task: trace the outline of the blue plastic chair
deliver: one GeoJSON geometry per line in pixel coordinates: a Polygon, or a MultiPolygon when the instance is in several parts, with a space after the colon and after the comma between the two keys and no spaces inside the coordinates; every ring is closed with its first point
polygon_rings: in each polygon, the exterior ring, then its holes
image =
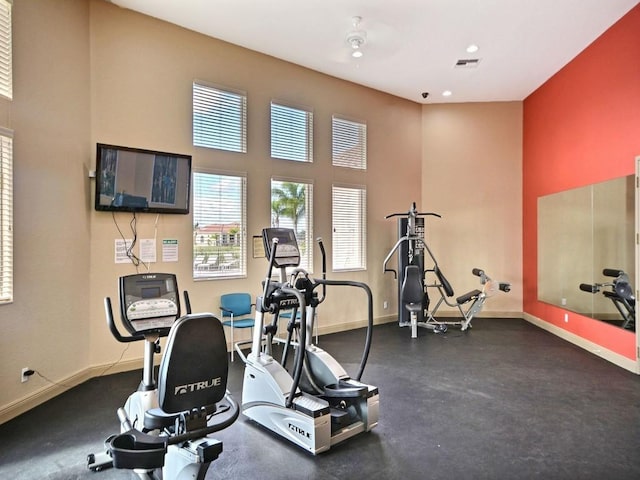
{"type": "Polygon", "coordinates": [[[220,307],[222,320],[222,324],[230,328],[231,334],[231,361],[234,361],[234,351],[235,347],[234,338],[234,329],[239,328],[251,328],[252,334],[255,323],[255,319],[253,316],[253,308],[255,304],[251,302],[251,295],[248,293],[231,293],[221,295],[220,302],[220,307]]]}

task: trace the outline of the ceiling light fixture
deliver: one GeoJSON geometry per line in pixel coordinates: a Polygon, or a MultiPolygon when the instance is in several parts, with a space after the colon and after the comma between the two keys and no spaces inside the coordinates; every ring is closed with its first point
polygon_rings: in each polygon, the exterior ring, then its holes
{"type": "Polygon", "coordinates": [[[466,52],[469,53],[474,53],[478,51],[479,49],[478,45],[474,44],[470,44],[466,49],[466,52]]]}
{"type": "Polygon", "coordinates": [[[442,92],[442,94],[443,96],[448,97],[452,95],[452,92],[450,90],[446,90],[442,92]]]}
{"type": "Polygon", "coordinates": [[[346,40],[352,50],[351,55],[355,58],[361,58],[363,54],[362,48],[366,42],[366,32],[360,29],[360,23],[362,18],[358,16],[354,16],[352,20],[354,30],[350,31],[346,36],[346,40]]]}

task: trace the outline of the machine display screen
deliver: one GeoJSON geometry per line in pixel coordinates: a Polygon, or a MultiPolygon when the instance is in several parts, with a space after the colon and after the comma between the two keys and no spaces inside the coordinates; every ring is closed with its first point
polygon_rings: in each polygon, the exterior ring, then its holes
{"type": "Polygon", "coordinates": [[[294,231],[288,228],[265,228],[263,231],[263,240],[266,254],[269,258],[271,256],[272,244],[274,238],[278,238],[278,245],[276,249],[276,254],[274,264],[277,267],[295,267],[299,265],[300,261],[300,253],[294,231]]]}
{"type": "Polygon", "coordinates": [[[142,287],[141,290],[141,297],[146,299],[147,298],[157,298],[161,296],[161,291],[160,286],[156,286],[152,287],[142,287]]]}

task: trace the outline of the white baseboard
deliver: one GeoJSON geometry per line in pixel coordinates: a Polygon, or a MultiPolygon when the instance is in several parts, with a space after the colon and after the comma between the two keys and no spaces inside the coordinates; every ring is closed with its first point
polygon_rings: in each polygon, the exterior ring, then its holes
{"type": "Polygon", "coordinates": [[[119,362],[115,365],[111,364],[100,365],[91,367],[81,370],[70,376],[59,380],[54,383],[44,379],[48,384],[22,398],[8,404],[0,408],[0,425],[16,417],[77,386],[95,377],[128,371],[142,368],[142,359],[137,359],[119,362]]]}
{"type": "MultiPolygon", "coordinates": [[[[36,391],[26,396],[0,408],[0,425],[40,405],[62,393],[93,378],[142,368],[142,358],[119,362],[115,365],[108,364],[93,366],[79,371],[68,377],[47,385],[36,391]]],[[[631,360],[592,342],[586,340],[529,314],[525,313],[505,312],[483,312],[478,318],[523,318],[527,321],[618,366],[634,373],[640,374],[637,363],[631,360]]],[[[362,320],[320,327],[318,334],[323,335],[366,327],[368,321],[362,320]]],[[[374,318],[375,325],[397,322],[397,314],[374,318]]],[[[442,317],[457,316],[449,313],[443,313],[442,317]]]]}
{"type": "Polygon", "coordinates": [[[524,313],[523,318],[527,321],[581,348],[635,374],[640,374],[637,362],[585,339],[545,321],[542,320],[530,314],[524,313]]]}

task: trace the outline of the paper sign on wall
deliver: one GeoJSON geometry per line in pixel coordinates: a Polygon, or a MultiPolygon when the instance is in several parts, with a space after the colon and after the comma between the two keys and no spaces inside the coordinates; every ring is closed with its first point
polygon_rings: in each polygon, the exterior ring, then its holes
{"type": "Polygon", "coordinates": [[[162,262],[178,262],[178,239],[163,239],[162,244],[162,262]]]}

